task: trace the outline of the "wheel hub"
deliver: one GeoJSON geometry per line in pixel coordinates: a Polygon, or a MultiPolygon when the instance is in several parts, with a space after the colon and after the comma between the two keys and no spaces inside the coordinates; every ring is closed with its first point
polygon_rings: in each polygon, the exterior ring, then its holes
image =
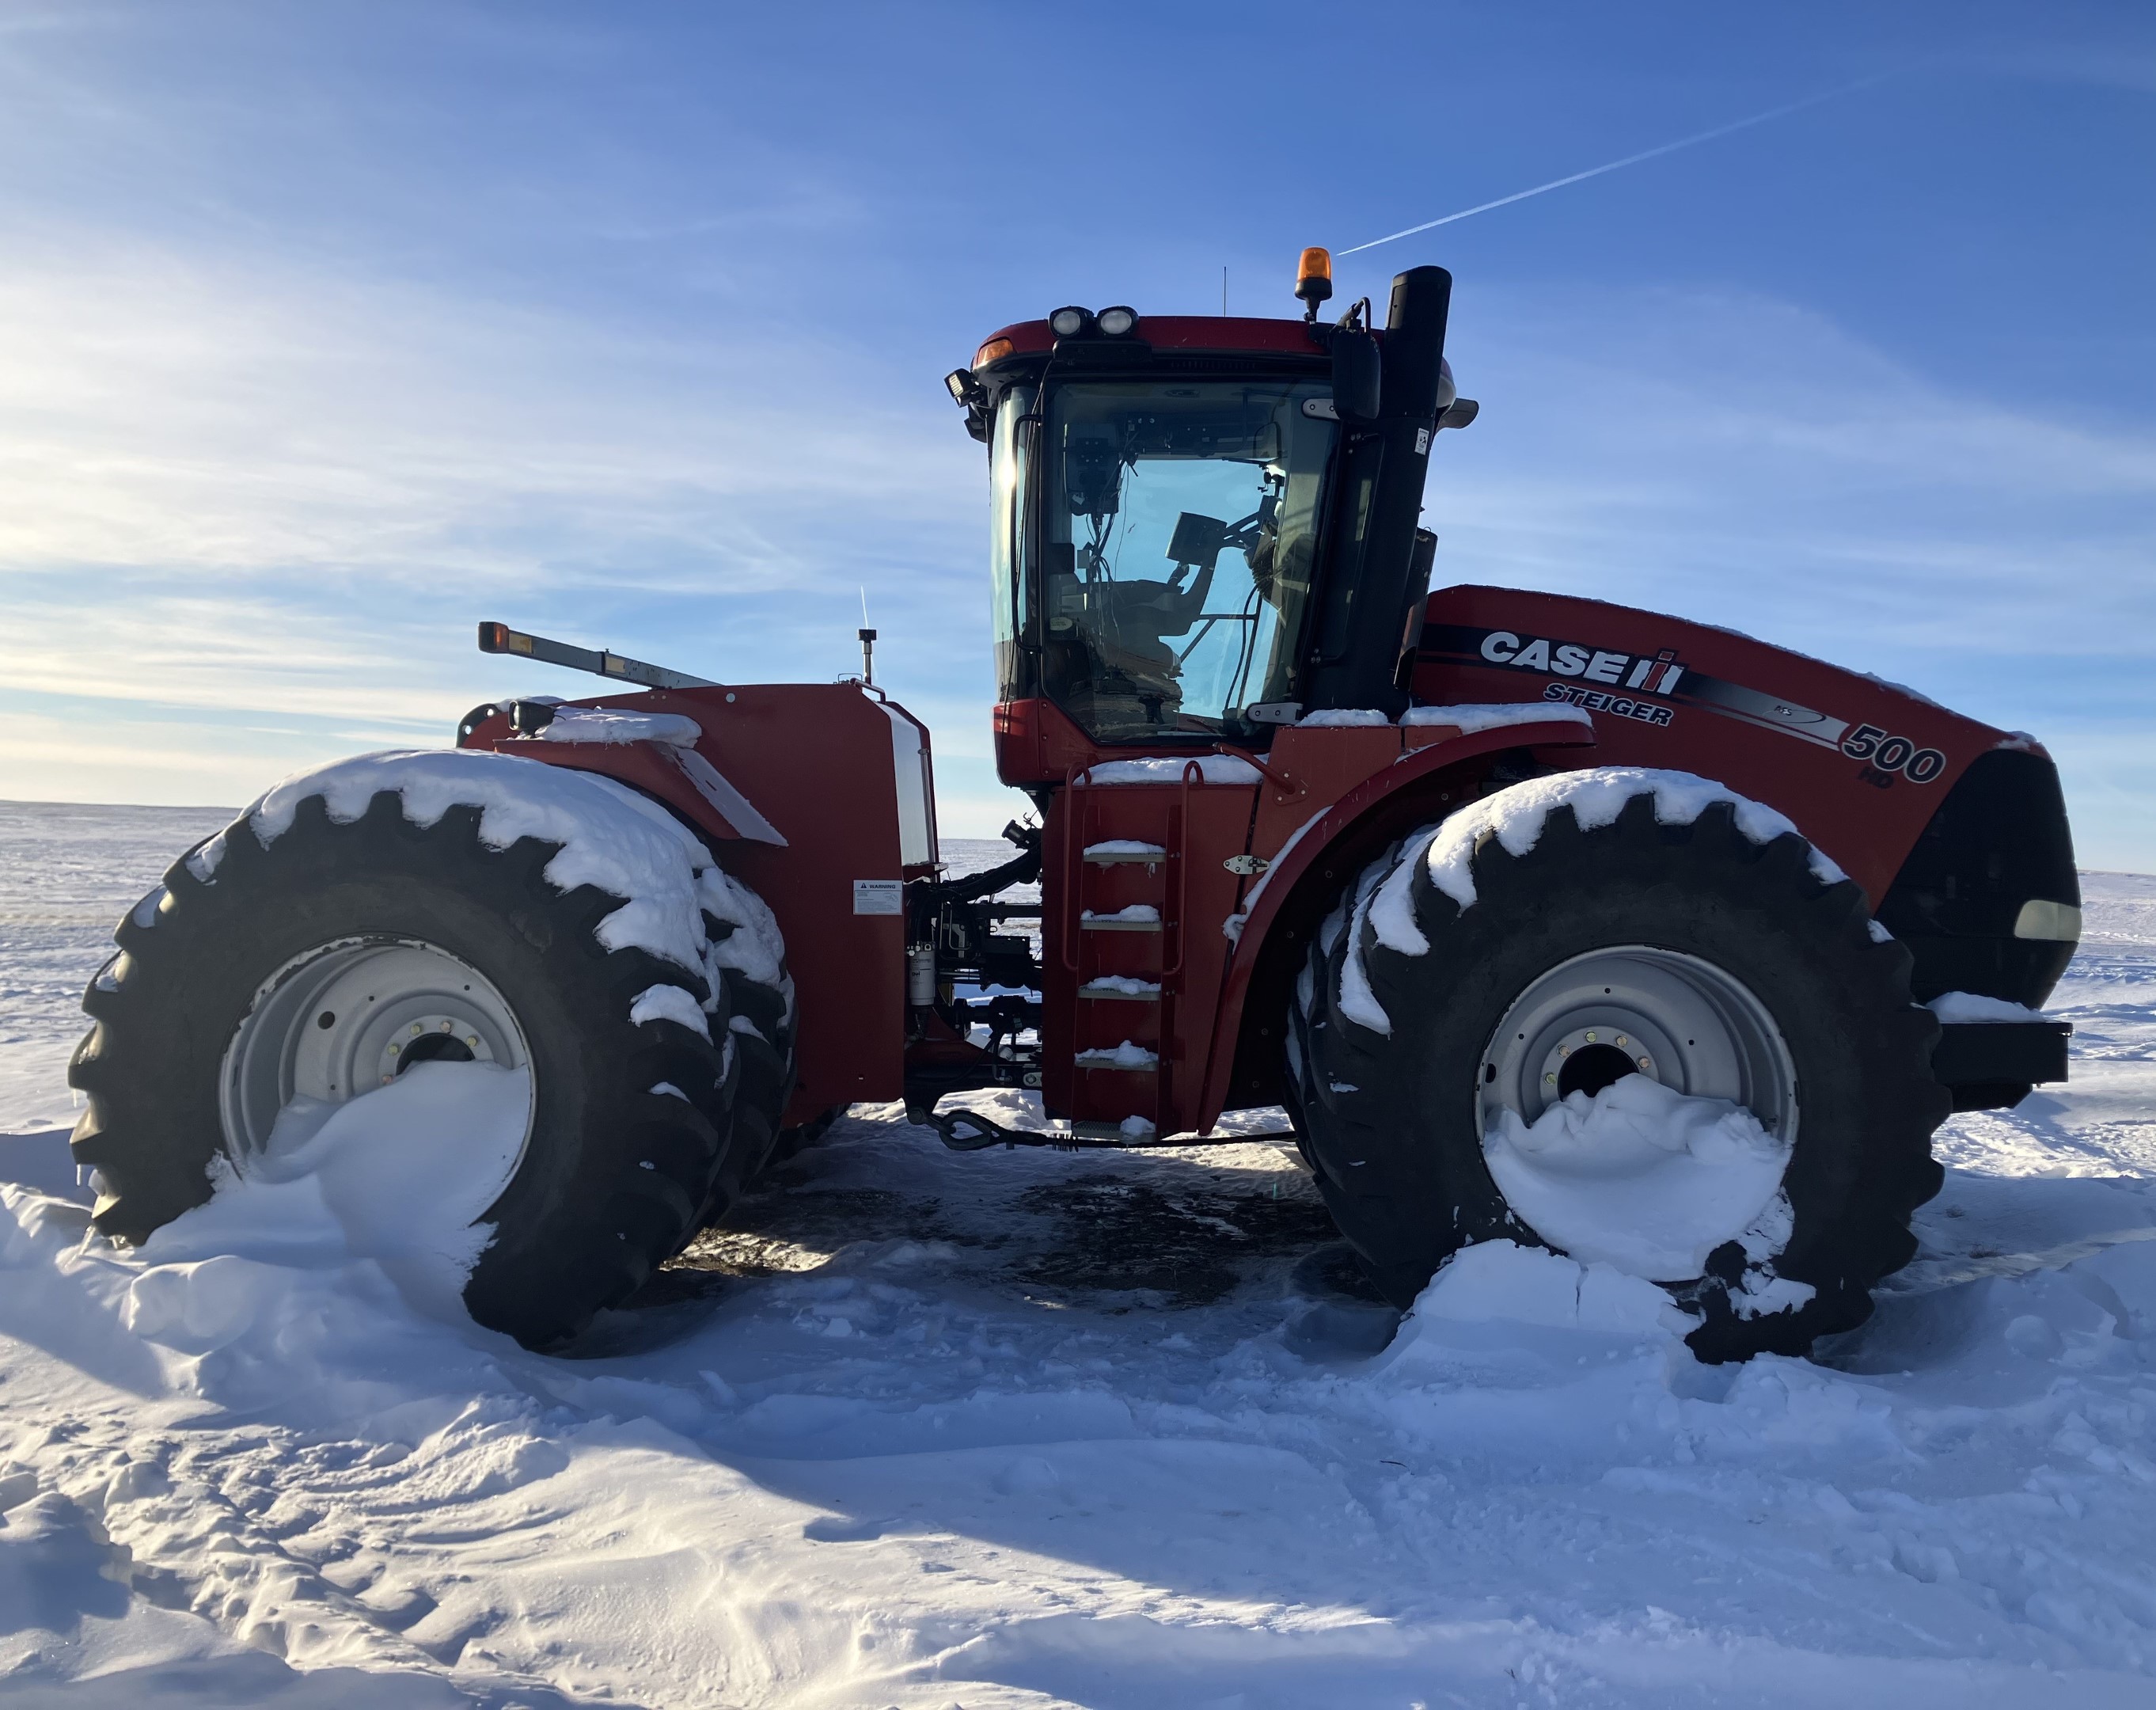
{"type": "Polygon", "coordinates": [[[380,1084],[386,1085],[418,1063],[429,1061],[495,1061],[492,1045],[479,1034],[477,1022],[452,1015],[424,1015],[412,1021],[399,1036],[387,1041],[377,1065],[380,1084]]]}
{"type": "Polygon", "coordinates": [[[1557,1100],[1578,1091],[1591,1097],[1628,1073],[1640,1073],[1656,1079],[1652,1053],[1640,1048],[1645,1041],[1621,1031],[1614,1032],[1607,1027],[1576,1029],[1557,1043],[1544,1056],[1539,1083],[1557,1100]]]}

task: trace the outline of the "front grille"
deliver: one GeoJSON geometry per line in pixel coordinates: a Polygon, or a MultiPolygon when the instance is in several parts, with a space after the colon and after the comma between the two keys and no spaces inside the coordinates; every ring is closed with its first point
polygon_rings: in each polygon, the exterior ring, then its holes
{"type": "Polygon", "coordinates": [[[1999,748],[1979,757],[1957,782],[1918,840],[1875,914],[1882,925],[1908,946],[1916,961],[1912,983],[1919,1002],[1958,989],[2040,1007],[2074,953],[2072,943],[2015,937],[2015,922],[2026,901],[2043,900],[2079,906],[2080,892],[2063,798],[2053,763],[2041,755],[1999,748]]]}

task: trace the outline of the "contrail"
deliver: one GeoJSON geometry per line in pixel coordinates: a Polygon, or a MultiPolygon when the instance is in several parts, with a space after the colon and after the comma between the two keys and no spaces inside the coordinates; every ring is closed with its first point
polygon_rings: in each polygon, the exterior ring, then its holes
{"type": "Polygon", "coordinates": [[[1881,80],[1875,76],[1736,121],[1411,227],[1338,252],[1342,255],[1352,254],[1656,157],[1663,156],[1793,114],[1881,80]]]}

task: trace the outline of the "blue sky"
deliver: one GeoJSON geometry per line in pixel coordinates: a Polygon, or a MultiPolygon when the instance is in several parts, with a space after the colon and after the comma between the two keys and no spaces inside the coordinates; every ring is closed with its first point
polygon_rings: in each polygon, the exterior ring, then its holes
{"type": "Polygon", "coordinates": [[[2156,14],[2135,5],[838,7],[16,3],[0,8],[0,605],[8,628],[0,796],[236,804],[285,772],[360,747],[437,742],[475,701],[578,680],[477,656],[470,629],[488,616],[733,680],[834,677],[852,668],[861,585],[884,638],[879,675],[936,727],[946,831],[991,833],[1013,808],[989,763],[983,461],[940,387],[988,329],[1067,301],[1214,311],[1282,313],[1301,245],[1340,248],[1813,95],[1842,92],[1773,121],[1344,259],[1342,289],[1379,296],[1395,269],[1435,260],[1456,274],[1452,360],[1482,419],[1445,444],[1428,495],[1441,577],[1585,592],[1724,624],[1895,679],[1998,724],[2037,732],[2061,759],[2086,865],[2156,870],[2156,14]]]}

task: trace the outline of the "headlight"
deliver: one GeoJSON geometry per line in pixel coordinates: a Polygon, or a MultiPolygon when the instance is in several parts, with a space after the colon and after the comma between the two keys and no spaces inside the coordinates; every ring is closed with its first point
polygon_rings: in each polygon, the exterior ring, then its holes
{"type": "Polygon", "coordinates": [[[1089,311],[1081,307],[1068,306],[1055,311],[1049,318],[1049,324],[1057,338],[1074,337],[1082,331],[1091,317],[1089,311]]]}
{"type": "Polygon", "coordinates": [[[1135,311],[1127,306],[1118,306],[1102,310],[1096,319],[1101,332],[1110,336],[1122,336],[1130,332],[1137,324],[1137,317],[1135,311]]]}

